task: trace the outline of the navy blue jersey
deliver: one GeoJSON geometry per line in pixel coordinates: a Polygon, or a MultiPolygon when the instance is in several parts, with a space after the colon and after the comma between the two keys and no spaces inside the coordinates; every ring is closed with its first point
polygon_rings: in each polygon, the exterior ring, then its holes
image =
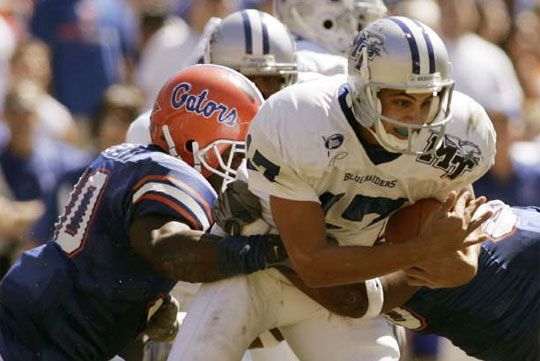
{"type": "Polygon", "coordinates": [[[193,229],[204,230],[211,225],[211,207],[217,194],[203,177],[185,163],[160,151],[157,147],[126,144],[107,149],[87,168],[74,188],[64,212],[57,222],[54,240],[23,254],[0,283],[0,353],[5,361],[41,360],[45,361],[90,360],[109,360],[143,330],[150,315],[156,310],[161,298],[171,290],[176,281],[161,276],[145,261],[135,254],[129,240],[129,226],[137,218],[148,214],[166,215],[185,223],[193,229]]]}
{"type": "Polygon", "coordinates": [[[483,242],[480,256],[478,272],[474,279],[465,285],[457,288],[437,289],[422,288],[403,306],[392,310],[388,315],[389,319],[408,328],[424,333],[433,333],[446,337],[468,354],[482,360],[493,361],[540,361],[540,208],[511,208],[505,205],[486,223],[486,230],[494,240],[483,242]]]}

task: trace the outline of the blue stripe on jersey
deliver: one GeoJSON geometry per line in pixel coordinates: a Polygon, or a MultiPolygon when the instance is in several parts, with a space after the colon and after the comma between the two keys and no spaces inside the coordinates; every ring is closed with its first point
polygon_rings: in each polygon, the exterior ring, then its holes
{"type": "Polygon", "coordinates": [[[242,14],[245,39],[245,43],[246,53],[248,54],[252,54],[253,52],[253,46],[252,33],[251,26],[248,14],[246,11],[242,11],[241,16],[242,14]]]}
{"type": "Polygon", "coordinates": [[[262,27],[263,47],[263,54],[269,54],[270,50],[268,29],[266,24],[263,19],[264,15],[262,12],[259,12],[260,19],[262,27]]]}
{"type": "Polygon", "coordinates": [[[420,74],[420,59],[418,47],[416,41],[412,32],[406,24],[400,20],[394,17],[390,17],[389,19],[396,23],[401,29],[405,34],[411,51],[412,61],[412,74],[420,74]]]}
{"type": "Polygon", "coordinates": [[[422,34],[424,39],[426,42],[428,52],[429,60],[429,73],[431,74],[435,72],[435,60],[433,46],[431,39],[428,34],[424,26],[419,21],[415,20],[414,21],[421,29],[422,34]]]}

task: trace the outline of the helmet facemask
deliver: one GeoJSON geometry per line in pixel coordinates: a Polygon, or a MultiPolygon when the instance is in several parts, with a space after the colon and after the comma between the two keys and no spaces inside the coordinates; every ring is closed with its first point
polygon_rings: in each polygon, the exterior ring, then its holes
{"type": "MultiPolygon", "coordinates": [[[[193,167],[207,178],[213,173],[223,179],[220,190],[224,191],[227,185],[236,178],[236,170],[245,157],[246,151],[245,141],[223,140],[217,140],[200,149],[198,141],[192,140],[185,145],[193,155],[193,167]]],[[[167,125],[163,126],[163,132],[168,148],[169,154],[182,159],[179,155],[167,125]]]]}
{"type": "Polygon", "coordinates": [[[221,186],[221,192],[225,190],[228,184],[235,180],[238,168],[241,162],[245,158],[246,150],[246,146],[244,141],[218,140],[209,144],[201,149],[195,140],[191,144],[194,160],[194,168],[205,175],[206,171],[216,175],[223,179],[221,186]]]}
{"type": "Polygon", "coordinates": [[[375,23],[357,36],[349,57],[349,85],[351,89],[350,99],[354,114],[358,121],[373,134],[379,145],[390,152],[417,155],[429,154],[437,150],[442,143],[446,126],[451,119],[451,98],[454,82],[449,77],[449,66],[448,57],[442,41],[432,32],[428,33],[423,27],[425,40],[429,35],[433,54],[426,54],[426,59],[431,56],[430,72],[411,72],[414,67],[407,37],[403,35],[395,23],[404,21],[403,18],[385,18],[375,23]],[[402,90],[406,94],[418,94],[423,93],[432,94],[430,108],[421,124],[415,124],[399,120],[383,114],[383,110],[379,96],[382,89],[402,90]],[[394,128],[403,138],[387,132],[384,125],[394,128]]]}

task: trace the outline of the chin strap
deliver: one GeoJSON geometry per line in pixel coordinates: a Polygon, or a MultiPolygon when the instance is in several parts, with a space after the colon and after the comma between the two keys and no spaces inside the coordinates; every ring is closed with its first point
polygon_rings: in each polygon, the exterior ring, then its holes
{"type": "Polygon", "coordinates": [[[178,157],[178,154],[176,150],[175,145],[168,127],[169,126],[165,125],[162,128],[163,132],[168,148],[168,150],[169,154],[174,155],[172,156],[178,157]]]}

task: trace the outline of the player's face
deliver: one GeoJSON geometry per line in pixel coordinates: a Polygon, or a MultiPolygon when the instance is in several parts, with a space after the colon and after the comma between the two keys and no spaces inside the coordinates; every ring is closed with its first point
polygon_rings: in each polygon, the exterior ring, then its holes
{"type": "Polygon", "coordinates": [[[265,99],[266,99],[281,89],[284,79],[280,76],[263,76],[249,75],[248,78],[255,84],[262,94],[265,99]]]}
{"type": "MultiPolygon", "coordinates": [[[[382,114],[399,121],[410,124],[415,124],[419,125],[430,122],[432,119],[428,120],[432,103],[435,97],[432,93],[407,93],[403,90],[397,89],[381,89],[378,94],[378,98],[380,99],[382,108],[382,114]]],[[[407,139],[407,130],[387,122],[384,122],[384,127],[387,133],[391,134],[401,139],[407,139]]]]}

